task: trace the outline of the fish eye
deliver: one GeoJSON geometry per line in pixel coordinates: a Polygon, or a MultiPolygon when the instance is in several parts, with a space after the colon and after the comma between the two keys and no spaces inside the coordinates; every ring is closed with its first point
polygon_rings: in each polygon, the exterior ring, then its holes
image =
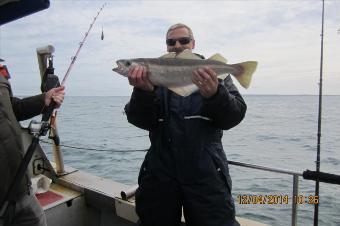
{"type": "Polygon", "coordinates": [[[125,65],[128,67],[131,66],[131,61],[126,61],[125,65]]]}

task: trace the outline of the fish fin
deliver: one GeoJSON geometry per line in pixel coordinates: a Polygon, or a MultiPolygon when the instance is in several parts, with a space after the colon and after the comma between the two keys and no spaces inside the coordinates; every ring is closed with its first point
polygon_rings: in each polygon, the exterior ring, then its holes
{"type": "Polygon", "coordinates": [[[220,54],[218,53],[215,54],[207,59],[210,60],[221,62],[226,64],[227,63],[227,59],[220,54]]]}
{"type": "Polygon", "coordinates": [[[191,50],[186,49],[180,53],[179,54],[175,56],[175,58],[184,59],[196,59],[203,60],[200,57],[195,54],[191,52],[191,50]]]}
{"type": "Polygon", "coordinates": [[[175,58],[176,57],[176,53],[174,52],[170,52],[166,54],[165,54],[158,58],[175,58]]]}
{"type": "Polygon", "coordinates": [[[195,84],[191,84],[189,85],[178,87],[168,87],[168,89],[179,95],[184,97],[188,96],[198,90],[198,88],[195,84]]]}
{"type": "Polygon", "coordinates": [[[239,63],[234,65],[240,66],[242,67],[242,71],[240,74],[236,75],[234,75],[241,85],[243,87],[246,89],[249,87],[251,82],[252,76],[256,69],[258,63],[255,61],[249,61],[245,62],[239,63]]]}
{"type": "Polygon", "coordinates": [[[223,80],[230,74],[228,73],[224,74],[222,74],[217,76],[219,80],[220,79],[223,80]]]}
{"type": "Polygon", "coordinates": [[[174,52],[170,52],[161,56],[160,58],[171,58],[188,59],[196,59],[203,60],[200,57],[195,54],[191,52],[191,50],[186,49],[181,52],[182,53],[177,54],[174,52]]]}

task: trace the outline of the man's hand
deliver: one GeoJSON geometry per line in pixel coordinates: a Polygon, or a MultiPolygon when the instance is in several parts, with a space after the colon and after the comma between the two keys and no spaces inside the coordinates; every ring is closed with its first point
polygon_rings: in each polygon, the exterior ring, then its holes
{"type": "Polygon", "coordinates": [[[46,91],[45,98],[45,105],[48,106],[49,106],[52,101],[52,100],[56,102],[57,106],[58,109],[62,103],[64,99],[65,91],[64,92],[65,87],[63,86],[59,86],[61,87],[53,88],[47,92],[46,91]]]}
{"type": "Polygon", "coordinates": [[[212,97],[217,92],[218,84],[218,79],[216,74],[214,70],[213,70],[209,67],[203,67],[198,69],[193,72],[193,78],[192,80],[194,84],[198,86],[200,92],[203,97],[208,98],[212,97]]]}
{"type": "Polygon", "coordinates": [[[129,84],[133,86],[141,89],[146,91],[150,91],[150,92],[154,90],[154,86],[153,85],[150,81],[148,77],[147,71],[145,67],[140,65],[136,65],[138,66],[131,67],[129,70],[128,76],[129,84]]]}

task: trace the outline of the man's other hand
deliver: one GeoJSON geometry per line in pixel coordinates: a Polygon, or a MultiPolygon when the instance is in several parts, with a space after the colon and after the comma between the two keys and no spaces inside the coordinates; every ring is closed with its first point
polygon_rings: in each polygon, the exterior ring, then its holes
{"type": "Polygon", "coordinates": [[[217,75],[214,70],[213,70],[209,67],[203,67],[196,70],[194,70],[192,80],[194,84],[198,86],[200,92],[203,97],[208,98],[212,97],[217,92],[218,86],[218,80],[217,75]]]}
{"type": "Polygon", "coordinates": [[[130,67],[128,75],[129,84],[133,86],[141,89],[150,92],[154,90],[154,86],[153,85],[150,81],[148,77],[147,71],[145,67],[140,65],[138,65],[136,66],[130,67]]]}

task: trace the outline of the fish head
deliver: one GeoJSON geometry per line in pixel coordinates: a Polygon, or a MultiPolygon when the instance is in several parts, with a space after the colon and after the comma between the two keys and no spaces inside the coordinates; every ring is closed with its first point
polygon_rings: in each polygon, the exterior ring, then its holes
{"type": "Polygon", "coordinates": [[[128,75],[129,69],[134,66],[138,65],[139,64],[133,61],[134,60],[126,59],[122,59],[117,61],[116,60],[117,66],[118,67],[111,69],[115,72],[127,77],[128,75]]]}

